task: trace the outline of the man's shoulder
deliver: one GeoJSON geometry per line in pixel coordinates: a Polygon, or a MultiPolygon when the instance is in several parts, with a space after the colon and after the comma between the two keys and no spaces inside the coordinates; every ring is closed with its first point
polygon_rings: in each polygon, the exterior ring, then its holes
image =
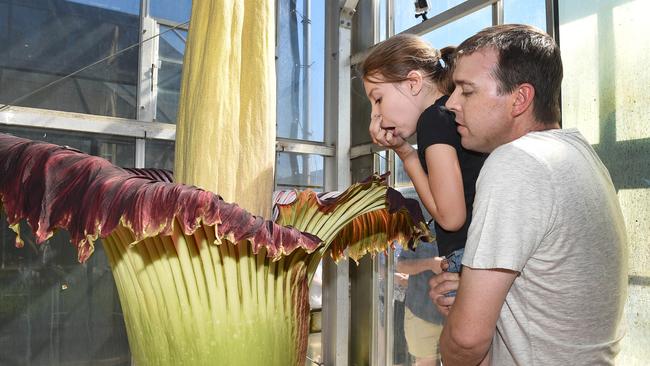
{"type": "Polygon", "coordinates": [[[484,169],[506,169],[509,167],[516,168],[524,166],[529,166],[540,160],[540,153],[544,152],[535,144],[531,144],[529,140],[523,137],[514,141],[501,145],[491,152],[484,163],[484,169]]]}
{"type": "MultiPolygon", "coordinates": [[[[505,163],[510,166],[517,165],[525,165],[536,164],[547,165],[549,161],[555,161],[558,157],[558,152],[565,150],[569,147],[568,138],[574,138],[583,139],[577,130],[568,130],[554,129],[552,130],[533,132],[529,133],[515,140],[500,146],[491,153],[488,160],[501,164],[505,163]]],[[[564,154],[559,155],[566,156],[564,154]]]]}

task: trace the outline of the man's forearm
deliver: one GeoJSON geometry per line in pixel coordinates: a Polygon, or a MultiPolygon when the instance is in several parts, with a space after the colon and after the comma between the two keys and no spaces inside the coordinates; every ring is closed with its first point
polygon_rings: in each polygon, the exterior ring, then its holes
{"type": "Polygon", "coordinates": [[[453,339],[447,326],[445,326],[440,338],[440,348],[442,360],[444,365],[447,366],[489,365],[489,357],[490,343],[469,343],[466,345],[461,345],[460,343],[453,339]]]}
{"type": "Polygon", "coordinates": [[[479,269],[463,266],[463,273],[460,280],[455,301],[451,308],[440,339],[440,345],[442,357],[445,366],[462,365],[479,365],[488,354],[495,335],[497,322],[509,290],[517,276],[519,272],[502,269],[479,269]]]}

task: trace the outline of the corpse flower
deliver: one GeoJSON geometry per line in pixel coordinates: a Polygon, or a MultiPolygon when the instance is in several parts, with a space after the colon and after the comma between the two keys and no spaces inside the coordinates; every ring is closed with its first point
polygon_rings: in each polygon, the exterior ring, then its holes
{"type": "MultiPolygon", "coordinates": [[[[172,183],[169,175],[156,170],[124,170],[101,158],[90,156],[70,148],[0,134],[0,202],[11,227],[18,233],[21,221],[30,226],[38,242],[43,242],[60,229],[67,230],[82,263],[93,253],[95,239],[101,238],[114,275],[121,302],[131,350],[137,365],[301,365],[305,359],[309,317],[308,283],[323,255],[330,253],[336,258],[341,257],[346,249],[352,258],[384,250],[396,239],[405,245],[429,234],[417,203],[386,186],[384,177],[375,176],[338,194],[319,195],[310,191],[294,192],[295,198],[279,205],[276,223],[256,216],[210,192],[188,185],[172,183]]],[[[19,235],[15,244],[22,245],[19,235]]]]}

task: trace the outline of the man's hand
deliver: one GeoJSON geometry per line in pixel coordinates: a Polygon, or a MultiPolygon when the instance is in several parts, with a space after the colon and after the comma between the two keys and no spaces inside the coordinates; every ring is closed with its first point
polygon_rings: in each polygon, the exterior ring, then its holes
{"type": "Polygon", "coordinates": [[[445,294],[451,291],[457,290],[459,286],[460,277],[459,273],[443,272],[432,277],[429,282],[430,288],[429,297],[430,297],[440,313],[445,317],[449,315],[449,312],[455,300],[455,297],[446,297],[445,294]]]}

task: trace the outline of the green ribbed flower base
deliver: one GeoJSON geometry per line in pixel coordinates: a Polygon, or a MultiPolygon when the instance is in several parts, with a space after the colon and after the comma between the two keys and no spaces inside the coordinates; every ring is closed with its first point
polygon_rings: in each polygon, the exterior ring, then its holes
{"type": "Polygon", "coordinates": [[[120,296],[130,345],[137,366],[218,365],[261,365],[276,366],[297,365],[304,363],[309,311],[306,264],[307,254],[302,250],[297,250],[290,255],[274,262],[267,258],[264,249],[254,256],[247,241],[236,245],[226,240],[215,245],[214,226],[202,226],[193,235],[185,236],[176,225],[173,235],[148,238],[132,246],[134,238],[130,230],[120,227],[104,240],[104,246],[110,262],[120,296]]]}

